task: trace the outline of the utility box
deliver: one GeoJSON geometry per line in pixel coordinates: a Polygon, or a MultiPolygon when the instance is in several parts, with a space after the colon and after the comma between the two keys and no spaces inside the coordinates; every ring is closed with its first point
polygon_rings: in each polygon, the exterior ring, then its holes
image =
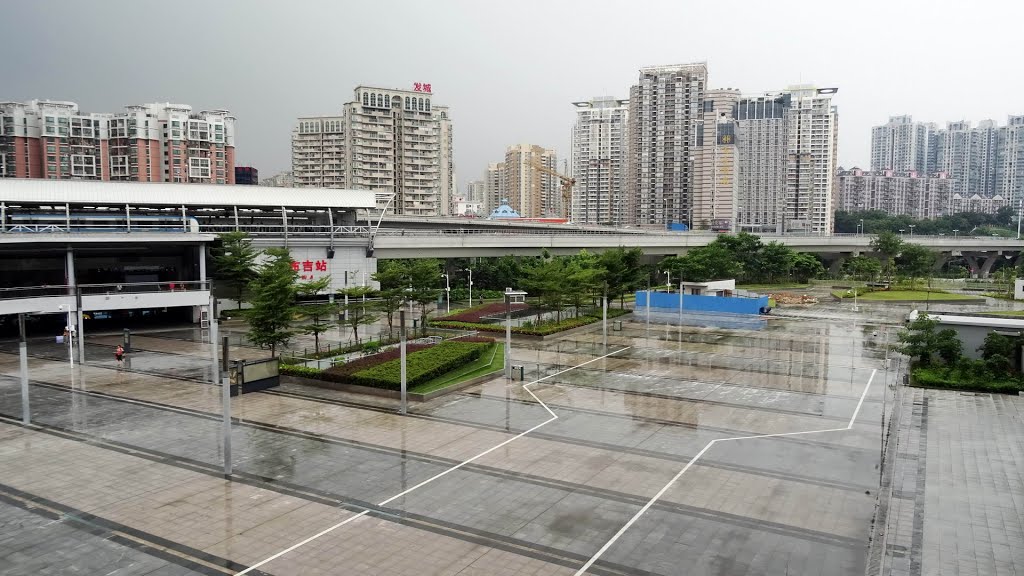
{"type": "Polygon", "coordinates": [[[512,380],[516,379],[517,370],[518,372],[518,380],[523,381],[524,379],[524,365],[512,365],[511,369],[512,373],[512,380]]]}

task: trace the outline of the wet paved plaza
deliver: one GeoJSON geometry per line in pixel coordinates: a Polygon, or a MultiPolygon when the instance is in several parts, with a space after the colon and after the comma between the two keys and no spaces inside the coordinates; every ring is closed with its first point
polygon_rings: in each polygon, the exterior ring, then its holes
{"type": "MultiPolygon", "coordinates": [[[[599,326],[556,339],[515,341],[513,363],[524,365],[525,382],[498,379],[417,405],[403,418],[392,401],[293,385],[234,399],[231,480],[222,475],[220,390],[208,383],[210,347],[191,331],[134,334],[130,367],[118,370],[111,351],[119,336],[88,338],[86,364],[69,365],[65,349],[48,342],[30,342],[32,425],[22,425],[16,344],[0,344],[0,574],[449,574],[472,575],[577,574],[863,574],[867,566],[879,484],[883,415],[902,408],[897,363],[885,367],[885,342],[894,338],[893,327],[852,315],[833,319],[773,318],[762,331],[666,326],[628,318],[604,340],[599,326]]],[[[261,357],[263,351],[236,347],[238,357],[261,357]]]]}

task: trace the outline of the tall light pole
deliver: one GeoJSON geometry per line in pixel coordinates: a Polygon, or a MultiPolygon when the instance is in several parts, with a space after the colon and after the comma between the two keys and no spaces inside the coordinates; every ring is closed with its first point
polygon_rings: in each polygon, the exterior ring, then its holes
{"type": "Polygon", "coordinates": [[[472,273],[472,268],[465,269],[469,274],[468,286],[469,290],[469,307],[472,307],[472,290],[473,286],[472,273]]]}
{"type": "Polygon", "coordinates": [[[900,234],[902,237],[905,231],[905,229],[899,229],[900,234]]]}
{"type": "Polygon", "coordinates": [[[864,224],[864,220],[860,218],[859,223],[859,227],[860,233],[861,235],[865,234],[864,224]]]}
{"type": "Polygon", "coordinates": [[[913,235],[913,231],[915,227],[915,225],[909,225],[910,233],[911,238],[913,235]]]}
{"type": "Polygon", "coordinates": [[[450,290],[449,275],[446,273],[442,274],[445,280],[446,302],[446,309],[448,314],[450,314],[450,290]]]}
{"type": "MultiPolygon", "coordinates": [[[[956,240],[959,230],[959,229],[953,229],[954,237],[956,240]]],[[[1019,237],[1019,234],[1018,235],[1019,237]]]]}
{"type": "Polygon", "coordinates": [[[672,287],[671,276],[671,272],[670,270],[666,270],[663,272],[667,275],[666,288],[667,286],[667,291],[670,292],[672,287]]]}
{"type": "Polygon", "coordinates": [[[1020,240],[1021,236],[1021,218],[1024,213],[1024,197],[1019,201],[1018,210],[1018,214],[1017,235],[1017,239],[1020,240]]]}

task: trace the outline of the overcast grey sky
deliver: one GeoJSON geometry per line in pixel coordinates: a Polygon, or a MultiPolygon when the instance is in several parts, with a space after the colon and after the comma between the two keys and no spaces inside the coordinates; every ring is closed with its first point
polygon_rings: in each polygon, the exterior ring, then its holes
{"type": "Polygon", "coordinates": [[[128,104],[163,101],[191,104],[195,109],[228,108],[237,118],[237,163],[255,165],[264,177],[290,167],[289,136],[296,116],[336,113],[359,84],[411,89],[413,82],[431,82],[437,103],[451,106],[456,142],[456,168],[460,192],[468,181],[481,178],[487,162],[501,160],[506,146],[523,141],[557,149],[561,158],[567,156],[574,101],[605,94],[625,98],[641,66],[708,61],[710,87],[735,87],[747,94],[779,89],[800,82],[840,88],[834,100],[840,112],[840,164],[868,166],[870,127],[904,112],[926,121],[993,118],[1002,124],[1008,114],[1024,114],[1021,29],[1023,4],[1009,0],[960,2],[891,0],[772,2],[706,1],[435,1],[291,2],[102,0],[0,2],[0,100],[52,99],[77,101],[84,111],[113,112],[128,104]]]}

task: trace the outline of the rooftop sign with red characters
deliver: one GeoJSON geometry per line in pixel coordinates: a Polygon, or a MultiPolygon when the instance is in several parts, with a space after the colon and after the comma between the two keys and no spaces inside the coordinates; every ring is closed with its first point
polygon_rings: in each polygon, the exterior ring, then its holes
{"type": "Polygon", "coordinates": [[[415,82],[414,85],[413,91],[417,92],[432,93],[432,87],[430,83],[415,82]]]}

